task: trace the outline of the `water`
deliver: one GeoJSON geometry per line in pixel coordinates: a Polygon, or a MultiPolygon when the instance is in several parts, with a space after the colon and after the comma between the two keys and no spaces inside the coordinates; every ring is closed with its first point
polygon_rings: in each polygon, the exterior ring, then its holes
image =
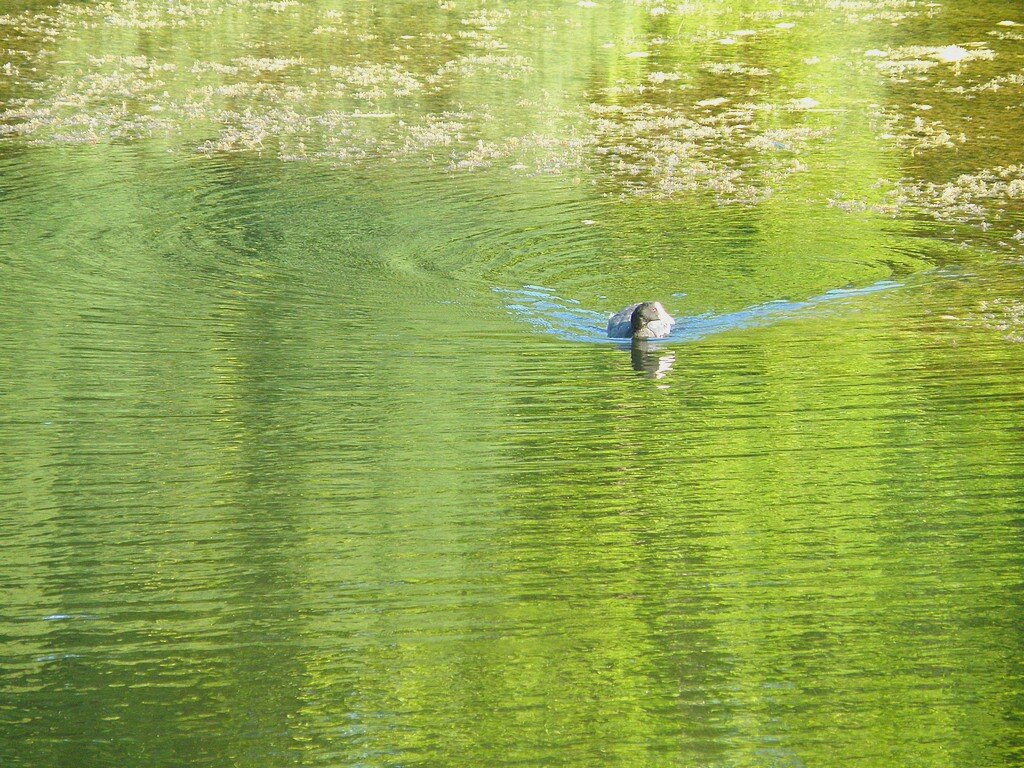
{"type": "Polygon", "coordinates": [[[4,766],[819,765],[1011,766],[1024,762],[1024,668],[1021,644],[1024,352],[1020,115],[1024,27],[1018,4],[800,3],[682,4],[623,3],[233,3],[69,5],[0,3],[0,99],[0,438],[0,761],[4,766]],[[659,299],[680,321],[672,338],[637,351],[601,338],[607,314],[638,300],[659,299]]]}

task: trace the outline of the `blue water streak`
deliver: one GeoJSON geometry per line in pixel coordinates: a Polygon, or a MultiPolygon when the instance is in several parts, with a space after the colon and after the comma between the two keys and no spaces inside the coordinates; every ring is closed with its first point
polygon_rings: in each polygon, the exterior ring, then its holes
{"type": "MultiPolygon", "coordinates": [[[[891,280],[883,280],[865,287],[832,289],[823,294],[801,301],[775,300],[729,313],[718,314],[711,312],[690,316],[677,316],[675,326],[669,337],[660,341],[696,341],[721,332],[762,326],[789,319],[808,310],[823,305],[902,287],[902,283],[891,280]]],[[[606,335],[607,315],[583,308],[578,301],[559,297],[550,289],[530,284],[520,289],[493,289],[505,297],[505,309],[541,331],[569,341],[623,344],[623,339],[609,339],[606,335]]]]}

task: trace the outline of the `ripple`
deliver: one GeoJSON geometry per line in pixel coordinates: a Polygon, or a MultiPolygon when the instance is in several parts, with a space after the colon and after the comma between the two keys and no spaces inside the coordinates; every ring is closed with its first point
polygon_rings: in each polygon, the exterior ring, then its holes
{"type": "Polygon", "coordinates": [[[3,531],[0,714],[4,765],[210,765],[730,765],[867,763],[883,765],[1016,764],[1022,751],[1019,646],[1024,472],[1020,241],[1019,51],[992,14],[897,0],[730,4],[594,3],[301,3],[291,0],[116,1],[102,4],[58,3],[0,15],[0,197],[0,527],[3,531]],[[607,310],[658,297],[681,317],[672,339],[626,350],[603,336],[607,310]]]}
{"type": "MultiPolygon", "coordinates": [[[[732,312],[719,314],[707,313],[691,316],[675,314],[676,323],[668,337],[651,342],[660,344],[675,341],[697,341],[719,333],[758,327],[799,318],[808,311],[828,304],[844,302],[871,294],[889,291],[903,287],[902,283],[886,279],[865,287],[833,289],[821,295],[801,301],[779,299],[732,312]]],[[[558,337],[564,340],[629,345],[629,341],[608,338],[605,329],[608,316],[580,307],[578,301],[558,297],[552,290],[538,286],[525,286],[514,290],[495,288],[496,292],[502,295],[504,304],[508,311],[541,331],[558,337]]]]}

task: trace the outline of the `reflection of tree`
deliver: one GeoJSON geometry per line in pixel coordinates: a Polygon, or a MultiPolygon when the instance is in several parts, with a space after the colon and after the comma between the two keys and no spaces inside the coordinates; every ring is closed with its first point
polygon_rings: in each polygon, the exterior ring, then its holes
{"type": "MultiPolygon", "coordinates": [[[[5,748],[27,763],[282,762],[537,762],[650,764],[692,762],[749,764],[829,756],[889,764],[1005,763],[1019,752],[1019,417],[1015,350],[962,332],[955,347],[921,317],[931,288],[848,306],[839,320],[823,316],[679,347],[666,390],[633,374],[628,353],[539,340],[495,314],[490,287],[535,281],[616,306],[686,290],[689,309],[725,311],[784,296],[800,297],[914,268],[922,250],[896,226],[818,206],[837,176],[822,166],[840,158],[844,184],[859,189],[889,167],[859,117],[824,114],[838,149],[811,156],[812,174],[751,210],[644,200],[598,200],[583,186],[500,175],[443,177],[396,164],[349,173],[240,155],[194,160],[157,151],[157,143],[58,150],[6,144],[4,201],[0,439],[8,621],[3,628],[5,748]],[[584,238],[576,221],[591,214],[601,220],[584,238]]],[[[553,31],[545,12],[500,30],[513,47],[533,53],[535,72],[487,91],[483,72],[422,96],[426,111],[488,104],[487,139],[562,128],[565,114],[670,67],[692,76],[700,93],[644,92],[630,102],[678,108],[726,85],[681,44],[640,60],[598,47],[604,38],[670,36],[635,7],[599,12],[553,31]],[[530,110],[518,100],[543,85],[549,109],[530,110]]],[[[130,36],[105,30],[61,42],[50,66],[103,50],[171,56],[181,69],[197,58],[278,57],[305,50],[312,17],[271,37],[267,19],[234,12],[190,53],[169,29],[130,36]]],[[[356,54],[393,63],[403,14],[358,4],[337,25],[375,31],[356,54]]],[[[766,86],[771,102],[788,98],[785,61],[796,44],[751,46],[745,63],[781,73],[766,86]]],[[[875,99],[868,78],[830,66],[793,71],[794,82],[821,76],[820,89],[875,99]]],[[[429,72],[472,47],[461,38],[440,54],[408,65],[429,72]]],[[[464,26],[432,9],[418,16],[425,28],[455,34],[464,26]]],[[[337,49],[326,43],[309,57],[326,64],[337,49]]]]}

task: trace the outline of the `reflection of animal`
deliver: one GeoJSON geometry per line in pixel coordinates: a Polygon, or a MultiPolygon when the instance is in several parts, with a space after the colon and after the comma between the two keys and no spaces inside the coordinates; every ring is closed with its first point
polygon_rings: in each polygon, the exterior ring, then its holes
{"type": "Polygon", "coordinates": [[[646,302],[632,305],[611,316],[608,321],[607,335],[612,338],[655,339],[663,338],[668,336],[675,321],[659,302],[646,302]]]}
{"type": "Polygon", "coordinates": [[[646,378],[657,379],[662,379],[673,369],[677,354],[670,348],[651,344],[645,340],[635,340],[631,346],[631,361],[633,370],[643,373],[646,378]]]}

